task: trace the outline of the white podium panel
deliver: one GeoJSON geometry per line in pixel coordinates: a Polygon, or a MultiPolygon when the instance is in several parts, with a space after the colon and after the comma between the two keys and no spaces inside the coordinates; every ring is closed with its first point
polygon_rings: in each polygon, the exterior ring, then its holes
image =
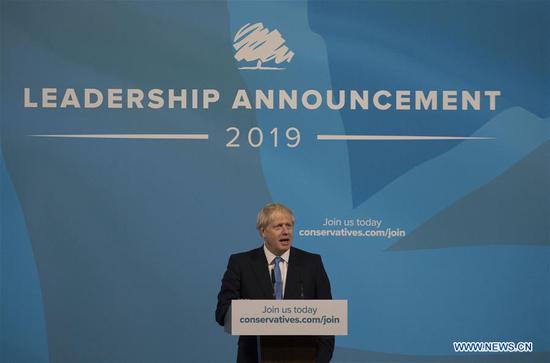
{"type": "Polygon", "coordinates": [[[231,325],[225,328],[233,335],[347,335],[348,331],[347,314],[347,300],[233,300],[232,305],[226,321],[231,325]]]}

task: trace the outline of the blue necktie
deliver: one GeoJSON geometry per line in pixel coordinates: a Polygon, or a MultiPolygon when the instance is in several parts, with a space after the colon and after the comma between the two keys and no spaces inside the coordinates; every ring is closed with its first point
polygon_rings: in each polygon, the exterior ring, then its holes
{"type": "Polygon", "coordinates": [[[282,299],[283,295],[283,286],[281,270],[279,264],[282,260],[280,256],[276,256],[274,261],[275,283],[275,299],[279,300],[282,299]]]}

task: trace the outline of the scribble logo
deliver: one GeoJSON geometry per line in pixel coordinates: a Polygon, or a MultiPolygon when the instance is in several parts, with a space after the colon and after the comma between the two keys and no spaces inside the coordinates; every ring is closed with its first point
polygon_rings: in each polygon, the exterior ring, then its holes
{"type": "Polygon", "coordinates": [[[234,38],[234,42],[233,46],[236,51],[234,58],[238,61],[256,62],[256,66],[247,66],[239,67],[239,69],[258,70],[282,70],[286,68],[267,66],[263,64],[273,61],[276,65],[285,62],[290,62],[295,54],[285,45],[285,40],[278,30],[269,31],[269,29],[264,27],[262,23],[258,23],[252,24],[248,23],[239,29],[234,38]]]}

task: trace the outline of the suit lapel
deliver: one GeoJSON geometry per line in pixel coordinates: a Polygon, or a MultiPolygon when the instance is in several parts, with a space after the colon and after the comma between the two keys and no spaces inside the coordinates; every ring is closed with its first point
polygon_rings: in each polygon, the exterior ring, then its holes
{"type": "Polygon", "coordinates": [[[268,269],[267,261],[262,247],[256,250],[255,250],[252,261],[252,266],[255,274],[258,281],[258,285],[261,291],[263,299],[273,299],[273,288],[269,274],[268,269]]]}
{"type": "Polygon", "coordinates": [[[295,250],[291,248],[289,257],[285,288],[284,295],[284,299],[300,299],[299,286],[300,273],[299,266],[299,257],[295,250]]]}

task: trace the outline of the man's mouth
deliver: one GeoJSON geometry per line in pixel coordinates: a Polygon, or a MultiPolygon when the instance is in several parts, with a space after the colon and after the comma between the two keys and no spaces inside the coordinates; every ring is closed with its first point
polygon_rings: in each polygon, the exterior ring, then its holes
{"type": "Polygon", "coordinates": [[[287,238],[283,238],[283,239],[278,240],[283,243],[287,243],[291,240],[287,238]]]}

